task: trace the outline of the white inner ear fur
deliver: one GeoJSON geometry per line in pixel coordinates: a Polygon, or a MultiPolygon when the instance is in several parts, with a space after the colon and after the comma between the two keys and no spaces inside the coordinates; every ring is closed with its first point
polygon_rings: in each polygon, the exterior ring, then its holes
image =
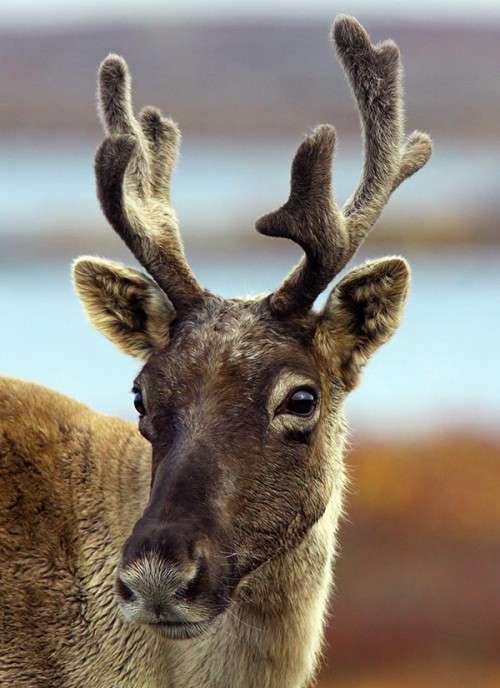
{"type": "Polygon", "coordinates": [[[154,351],[160,350],[168,344],[170,333],[170,325],[176,314],[173,306],[167,297],[154,281],[139,271],[116,262],[93,257],[81,257],[73,264],[73,279],[75,288],[92,325],[126,353],[145,361],[154,351]]]}
{"type": "Polygon", "coordinates": [[[368,262],[351,271],[333,289],[324,308],[315,336],[315,345],[329,362],[331,369],[343,379],[346,389],[350,390],[356,385],[361,371],[369,358],[379,346],[388,341],[399,325],[410,280],[410,271],[408,263],[401,257],[391,257],[368,262]]]}
{"type": "Polygon", "coordinates": [[[267,409],[271,424],[276,430],[293,430],[299,428],[304,430],[313,427],[318,419],[320,411],[320,405],[321,398],[319,384],[309,376],[295,371],[285,370],[279,373],[273,382],[273,385],[267,401],[267,409]],[[317,405],[311,417],[303,417],[285,413],[275,414],[280,405],[285,401],[292,391],[299,387],[310,387],[316,391],[318,396],[317,405]]]}

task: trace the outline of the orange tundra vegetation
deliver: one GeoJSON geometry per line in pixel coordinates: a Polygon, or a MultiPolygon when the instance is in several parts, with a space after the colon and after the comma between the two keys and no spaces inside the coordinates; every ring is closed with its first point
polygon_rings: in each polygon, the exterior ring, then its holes
{"type": "Polygon", "coordinates": [[[342,554],[337,563],[336,588],[326,645],[329,649],[319,683],[320,688],[388,688],[404,685],[408,688],[446,688],[454,686],[477,686],[492,688],[500,687],[500,665],[498,661],[500,642],[500,439],[456,435],[404,441],[363,441],[354,446],[349,459],[351,486],[346,517],[341,532],[342,554]]]}

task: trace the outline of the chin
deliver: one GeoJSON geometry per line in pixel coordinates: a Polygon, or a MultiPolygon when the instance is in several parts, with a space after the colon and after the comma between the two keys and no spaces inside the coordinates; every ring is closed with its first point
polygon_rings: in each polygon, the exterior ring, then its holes
{"type": "Polygon", "coordinates": [[[212,627],[213,619],[209,619],[200,622],[180,623],[167,623],[169,622],[149,624],[149,627],[164,637],[173,640],[187,640],[201,637],[207,634],[212,627]]]}

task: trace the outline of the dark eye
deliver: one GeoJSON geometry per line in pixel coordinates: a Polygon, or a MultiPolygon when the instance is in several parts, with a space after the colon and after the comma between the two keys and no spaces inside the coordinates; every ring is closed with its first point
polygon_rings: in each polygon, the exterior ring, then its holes
{"type": "Polygon", "coordinates": [[[317,393],[311,388],[298,388],[288,398],[284,406],[283,412],[303,417],[311,416],[316,407],[317,401],[317,393]]]}
{"type": "Polygon", "coordinates": [[[145,407],[143,402],[142,393],[138,390],[133,390],[134,396],[133,402],[134,406],[140,417],[142,417],[146,415],[145,407]]]}

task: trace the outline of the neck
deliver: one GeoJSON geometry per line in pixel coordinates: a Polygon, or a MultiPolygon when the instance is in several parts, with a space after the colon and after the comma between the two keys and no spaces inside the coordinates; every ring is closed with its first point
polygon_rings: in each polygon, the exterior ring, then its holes
{"type": "MultiPolygon", "coordinates": [[[[143,684],[165,688],[197,688],[201,685],[207,688],[303,688],[313,677],[321,644],[324,620],[332,578],[332,566],[335,554],[336,536],[344,483],[340,448],[334,459],[335,469],[331,498],[323,515],[309,531],[300,544],[264,565],[242,582],[229,609],[216,621],[208,635],[193,641],[166,641],[143,628],[119,623],[124,640],[129,648],[137,643],[134,653],[150,657],[140,671],[142,676],[152,676],[143,684]]],[[[120,453],[120,460],[113,466],[105,467],[108,495],[112,490],[118,499],[111,507],[110,522],[120,524],[117,529],[112,525],[112,539],[116,546],[116,556],[105,578],[112,581],[120,547],[146,504],[149,485],[150,448],[134,435],[120,453]],[[129,489],[134,484],[133,495],[129,489]]]]}
{"type": "Polygon", "coordinates": [[[263,566],[240,586],[232,606],[225,612],[211,634],[197,642],[169,646],[169,673],[172,687],[194,688],[200,685],[212,688],[301,688],[307,685],[314,675],[322,640],[324,621],[332,579],[332,567],[335,551],[337,525],[340,513],[344,479],[343,473],[340,468],[330,501],[322,517],[310,530],[300,545],[263,566]]]}

